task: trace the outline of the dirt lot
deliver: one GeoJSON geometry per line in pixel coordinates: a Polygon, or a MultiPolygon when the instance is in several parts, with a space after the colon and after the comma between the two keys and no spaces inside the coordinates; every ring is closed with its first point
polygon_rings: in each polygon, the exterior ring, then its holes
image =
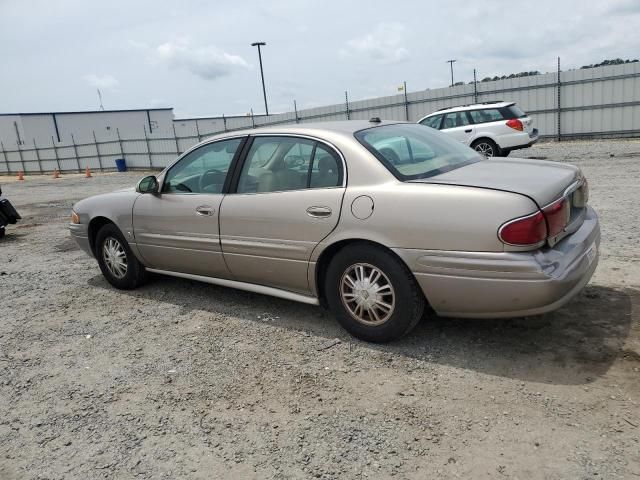
{"type": "Polygon", "coordinates": [[[482,321],[426,318],[408,338],[388,346],[371,345],[352,339],[320,308],[178,279],[160,278],[133,292],[114,291],[103,279],[95,261],[77,249],[66,228],[70,207],[79,198],[133,184],[140,174],[103,174],[91,179],[68,175],[61,179],[30,177],[22,183],[0,177],[3,189],[25,218],[0,244],[0,479],[187,478],[488,478],[533,479],[640,478],[640,141],[544,143],[520,154],[579,164],[590,180],[592,204],[601,216],[603,237],[599,270],[586,290],[562,310],[536,318],[482,321]]]}

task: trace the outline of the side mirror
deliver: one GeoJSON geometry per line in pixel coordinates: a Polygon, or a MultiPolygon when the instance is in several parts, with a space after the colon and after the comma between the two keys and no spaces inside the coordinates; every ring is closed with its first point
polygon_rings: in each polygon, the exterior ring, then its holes
{"type": "Polygon", "coordinates": [[[139,181],[136,187],[136,191],[143,194],[150,193],[154,194],[159,192],[159,185],[156,177],[152,175],[143,178],[139,181]]]}

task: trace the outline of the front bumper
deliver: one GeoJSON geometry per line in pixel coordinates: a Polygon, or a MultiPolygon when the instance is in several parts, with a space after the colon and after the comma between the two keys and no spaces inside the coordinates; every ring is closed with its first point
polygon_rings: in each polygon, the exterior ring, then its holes
{"type": "Polygon", "coordinates": [[[453,317],[487,318],[519,317],[545,313],[559,308],[566,303],[586,285],[597,267],[600,232],[597,215],[589,206],[584,222],[578,230],[565,238],[553,247],[530,252],[465,252],[395,249],[411,269],[431,306],[439,315],[453,317]]]}
{"type": "Polygon", "coordinates": [[[74,224],[70,223],[69,228],[71,236],[74,239],[81,249],[91,256],[94,256],[90,244],[88,236],[88,229],[86,224],[74,224]]]}

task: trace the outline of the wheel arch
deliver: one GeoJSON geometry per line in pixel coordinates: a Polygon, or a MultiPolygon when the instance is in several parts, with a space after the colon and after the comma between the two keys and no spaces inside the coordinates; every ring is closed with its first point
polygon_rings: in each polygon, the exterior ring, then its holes
{"type": "Polygon", "coordinates": [[[88,227],[88,236],[90,247],[95,258],[96,256],[96,251],[95,244],[98,231],[104,226],[108,224],[114,224],[118,229],[116,222],[109,218],[104,216],[96,216],[90,220],[88,227]]]}
{"type": "MultiPolygon", "coordinates": [[[[326,272],[331,260],[336,253],[348,246],[359,243],[377,247],[382,249],[389,253],[401,263],[411,274],[416,279],[406,262],[395,252],[390,248],[376,241],[364,238],[349,238],[339,240],[325,247],[320,254],[315,264],[315,270],[313,273],[313,278],[315,282],[316,293],[321,306],[327,308],[326,294],[324,285],[326,272]]],[[[423,293],[426,303],[429,304],[428,297],[423,293]]]]}

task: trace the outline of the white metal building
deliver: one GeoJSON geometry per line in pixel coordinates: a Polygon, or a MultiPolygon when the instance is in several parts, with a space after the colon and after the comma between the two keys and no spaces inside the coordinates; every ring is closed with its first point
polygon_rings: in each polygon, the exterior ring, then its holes
{"type": "Polygon", "coordinates": [[[33,148],[34,142],[39,146],[49,146],[53,143],[58,144],[85,143],[94,142],[94,136],[99,141],[117,140],[118,132],[122,138],[144,138],[145,134],[151,138],[173,136],[173,108],[162,108],[160,109],[144,109],[120,110],[64,112],[30,113],[0,113],[0,137],[5,149],[20,148],[33,148]]]}

